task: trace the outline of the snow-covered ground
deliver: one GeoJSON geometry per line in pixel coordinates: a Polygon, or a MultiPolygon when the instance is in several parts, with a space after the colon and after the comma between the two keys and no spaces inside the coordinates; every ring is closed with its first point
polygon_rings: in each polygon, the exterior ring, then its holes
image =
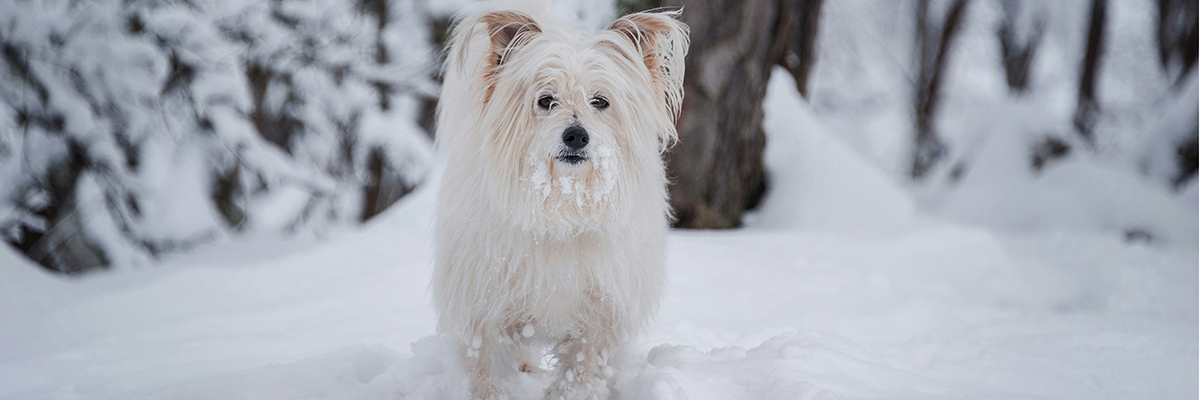
{"type": "MultiPolygon", "coordinates": [[[[743,230],[713,232],[672,232],[668,245],[669,286],[657,321],[638,343],[614,382],[619,399],[837,399],[846,398],[1195,399],[1198,395],[1198,280],[1196,232],[1168,233],[1168,241],[1127,243],[1119,230],[1073,226],[1057,229],[989,224],[994,218],[961,219],[956,212],[922,211],[914,197],[822,125],[778,73],[768,97],[766,128],[772,141],[766,158],[774,176],[771,196],[743,230]]],[[[0,399],[465,399],[467,381],[444,341],[435,336],[430,296],[432,184],[427,184],[360,230],[287,240],[249,237],[213,245],[147,268],[95,274],[76,281],[48,273],[0,245],[0,399]]],[[[1194,198],[1159,212],[1195,229],[1194,198]]],[[[1143,214],[1117,207],[1096,212],[1143,214]]]]}

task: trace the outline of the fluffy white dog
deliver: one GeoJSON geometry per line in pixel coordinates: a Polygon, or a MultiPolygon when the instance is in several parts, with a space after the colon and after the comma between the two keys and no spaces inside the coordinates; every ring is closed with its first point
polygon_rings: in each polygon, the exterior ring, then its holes
{"type": "Polygon", "coordinates": [[[461,354],[472,377],[472,394],[485,399],[508,397],[517,373],[536,372],[545,353],[553,355],[552,383],[546,392],[550,399],[607,399],[613,362],[625,344],[650,319],[657,306],[663,285],[664,241],[669,215],[662,151],[677,138],[674,123],[680,107],[689,29],[670,12],[633,14],[620,19],[590,39],[515,11],[492,11],[464,18],[455,28],[448,51],[444,89],[438,113],[438,144],[446,163],[439,194],[436,233],[436,270],[432,286],[441,332],[461,339],[461,354]]]}

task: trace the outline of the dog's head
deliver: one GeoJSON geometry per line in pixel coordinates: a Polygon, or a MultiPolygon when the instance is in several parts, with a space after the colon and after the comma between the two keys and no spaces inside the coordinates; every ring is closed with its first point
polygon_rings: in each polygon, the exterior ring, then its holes
{"type": "Polygon", "coordinates": [[[541,23],[520,12],[502,11],[478,14],[462,21],[455,32],[447,62],[447,84],[440,120],[454,126],[439,130],[439,143],[450,147],[448,163],[457,163],[469,153],[479,158],[493,188],[492,200],[528,213],[521,223],[529,227],[571,232],[598,226],[627,204],[629,192],[655,187],[660,196],[665,182],[660,154],[676,137],[674,122],[680,107],[688,36],[687,27],[675,19],[676,13],[636,13],[620,19],[592,38],[541,23]],[[454,137],[440,137],[445,132],[454,137]]]}

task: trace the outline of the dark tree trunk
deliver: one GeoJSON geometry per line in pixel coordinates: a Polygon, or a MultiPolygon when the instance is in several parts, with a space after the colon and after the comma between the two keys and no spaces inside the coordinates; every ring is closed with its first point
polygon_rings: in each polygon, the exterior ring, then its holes
{"type": "MultiPolygon", "coordinates": [[[[796,77],[798,89],[804,93],[808,72],[812,67],[817,15],[821,2],[813,0],[718,0],[685,4],[682,19],[691,27],[691,45],[686,63],[685,95],[678,127],[680,140],[667,156],[671,201],[677,219],[676,226],[686,228],[720,229],[740,226],[743,213],[758,202],[765,190],[766,180],[762,160],[766,140],[762,127],[762,104],[771,70],[776,65],[782,65],[796,77]]],[[[679,1],[668,1],[661,5],[671,7],[683,6],[679,1]]]]}
{"type": "Polygon", "coordinates": [[[226,225],[231,228],[240,230],[243,226],[246,219],[245,196],[243,189],[243,174],[240,155],[236,157],[231,165],[221,168],[213,174],[213,181],[211,191],[211,198],[226,225]]]}
{"type": "Polygon", "coordinates": [[[949,56],[950,48],[962,25],[968,0],[955,0],[945,14],[944,20],[938,23],[929,19],[929,0],[919,0],[917,4],[916,17],[916,42],[918,65],[918,70],[915,94],[915,133],[914,154],[911,172],[913,180],[921,178],[945,156],[945,145],[938,136],[932,121],[939,105],[939,90],[944,80],[945,69],[949,56]]]}
{"type": "Polygon", "coordinates": [[[1194,125],[1186,139],[1176,145],[1176,162],[1177,170],[1176,174],[1172,179],[1172,187],[1176,190],[1181,190],[1192,179],[1197,175],[1198,167],[1198,153],[1200,153],[1200,144],[1198,140],[1200,133],[1194,125]]]}
{"type": "Polygon", "coordinates": [[[1093,0],[1091,9],[1086,51],[1081,68],[1078,101],[1077,109],[1073,119],[1074,127],[1087,143],[1094,145],[1093,131],[1099,112],[1099,104],[1096,98],[1096,85],[1100,63],[1102,57],[1105,38],[1105,28],[1107,17],[1107,0],[1093,0]]]}
{"type": "Polygon", "coordinates": [[[1159,46],[1162,66],[1171,74],[1177,86],[1182,84],[1183,79],[1196,63],[1198,48],[1198,3],[1194,0],[1158,0],[1159,21],[1157,28],[1157,38],[1159,46]]]}
{"type": "MultiPolygon", "coordinates": [[[[1157,34],[1162,66],[1174,82],[1175,95],[1188,95],[1188,91],[1182,89],[1189,80],[1185,79],[1193,70],[1197,64],[1198,40],[1198,3],[1193,0],[1158,0],[1159,19],[1157,34]]],[[[1171,183],[1176,190],[1180,190],[1197,175],[1198,132],[1197,125],[1192,125],[1191,130],[1180,135],[1181,139],[1175,145],[1176,164],[1177,172],[1171,183]]]]}
{"type": "Polygon", "coordinates": [[[1026,5],[1022,0],[1006,0],[1002,3],[1004,14],[997,33],[1000,43],[1007,83],[1011,93],[1023,93],[1029,89],[1029,72],[1044,33],[1046,20],[1044,15],[1039,14],[1034,17],[1032,30],[1026,37],[1022,37],[1020,15],[1026,5]]]}
{"type": "Polygon", "coordinates": [[[816,62],[815,51],[815,46],[819,28],[819,17],[823,0],[795,0],[780,2],[780,13],[781,17],[775,33],[775,48],[772,52],[776,59],[774,62],[786,68],[794,78],[799,93],[807,98],[807,83],[810,72],[816,62]]]}

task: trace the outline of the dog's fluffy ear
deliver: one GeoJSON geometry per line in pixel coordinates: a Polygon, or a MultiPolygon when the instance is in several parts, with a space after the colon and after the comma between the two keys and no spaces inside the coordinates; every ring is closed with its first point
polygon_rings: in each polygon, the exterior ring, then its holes
{"type": "Polygon", "coordinates": [[[620,37],[631,42],[640,53],[642,61],[651,74],[651,78],[657,89],[664,93],[665,105],[672,118],[678,117],[683,97],[684,60],[689,47],[689,27],[677,19],[680,14],[679,10],[668,12],[650,12],[630,14],[612,23],[606,30],[614,32],[620,37]]]}
{"type": "Polygon", "coordinates": [[[498,68],[504,64],[508,56],[514,51],[530,41],[536,35],[542,32],[540,26],[528,15],[514,11],[499,11],[485,14],[480,17],[478,23],[486,24],[491,46],[489,53],[489,67],[498,68]]]}
{"type": "Polygon", "coordinates": [[[453,69],[469,73],[466,69],[473,58],[469,51],[472,40],[478,36],[484,37],[488,47],[481,61],[481,76],[484,81],[484,103],[489,100],[494,89],[496,76],[513,54],[542,32],[541,28],[529,15],[515,11],[496,11],[477,14],[460,21],[454,32],[451,46],[454,53],[447,61],[455,64],[453,69]]]}

